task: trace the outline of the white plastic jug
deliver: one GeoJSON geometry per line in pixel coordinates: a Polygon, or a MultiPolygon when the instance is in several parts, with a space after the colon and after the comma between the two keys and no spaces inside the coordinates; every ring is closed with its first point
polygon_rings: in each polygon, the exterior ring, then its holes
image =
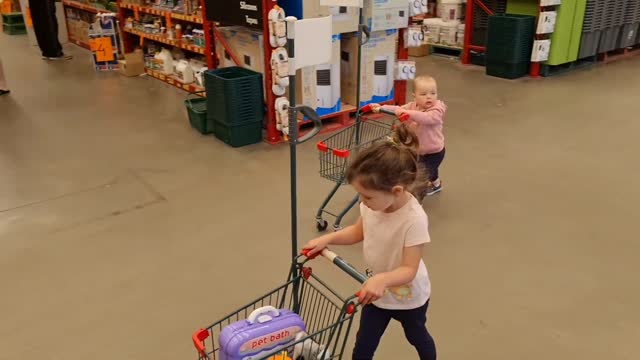
{"type": "Polygon", "coordinates": [[[169,75],[173,74],[173,58],[170,51],[167,49],[163,48],[160,52],[155,55],[155,59],[160,69],[164,74],[169,75]]]}
{"type": "Polygon", "coordinates": [[[176,66],[176,70],[177,80],[184,84],[189,84],[194,82],[194,72],[191,66],[187,60],[180,60],[176,66]]]}

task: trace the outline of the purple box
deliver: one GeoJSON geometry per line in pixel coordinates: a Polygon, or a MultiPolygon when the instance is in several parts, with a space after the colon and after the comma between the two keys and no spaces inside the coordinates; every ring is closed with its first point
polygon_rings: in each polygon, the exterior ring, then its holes
{"type": "Polygon", "coordinates": [[[241,360],[249,358],[258,358],[271,352],[277,348],[285,348],[296,340],[296,335],[301,332],[306,332],[305,324],[297,314],[289,310],[278,310],[271,306],[266,306],[253,311],[246,320],[239,321],[226,326],[221,332],[219,338],[220,350],[219,354],[221,360],[241,360]]]}

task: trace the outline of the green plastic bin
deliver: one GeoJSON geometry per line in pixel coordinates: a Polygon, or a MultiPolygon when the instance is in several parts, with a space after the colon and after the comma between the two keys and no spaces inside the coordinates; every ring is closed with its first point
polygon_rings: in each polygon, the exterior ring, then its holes
{"type": "Polygon", "coordinates": [[[506,62],[515,64],[530,60],[535,32],[535,17],[530,15],[508,14],[496,14],[489,17],[487,42],[486,51],[486,57],[487,61],[502,62],[506,62]]]}
{"type": "Polygon", "coordinates": [[[233,147],[240,147],[261,142],[262,140],[262,134],[263,122],[261,120],[257,122],[231,125],[219,121],[215,121],[215,128],[214,133],[217,138],[233,147]]]}
{"type": "Polygon", "coordinates": [[[202,134],[209,134],[213,133],[214,129],[213,121],[207,118],[207,99],[204,97],[196,97],[196,95],[205,92],[203,91],[188,94],[187,98],[184,102],[187,109],[189,119],[191,126],[202,134]]]}
{"type": "Polygon", "coordinates": [[[2,23],[4,24],[13,25],[17,25],[21,24],[24,25],[24,18],[21,12],[15,12],[13,13],[2,14],[2,23]]]}
{"type": "Polygon", "coordinates": [[[22,35],[27,34],[27,32],[25,24],[9,24],[3,23],[3,32],[8,35],[22,35]]]}
{"type": "Polygon", "coordinates": [[[263,120],[264,114],[264,102],[262,74],[240,67],[227,67],[205,72],[205,86],[207,94],[208,116],[213,120],[229,125],[249,123],[255,123],[263,120]]]}
{"type": "Polygon", "coordinates": [[[529,71],[530,62],[526,61],[515,63],[495,61],[489,60],[487,58],[486,63],[485,71],[486,69],[486,75],[508,79],[516,79],[527,75],[529,71]]]}

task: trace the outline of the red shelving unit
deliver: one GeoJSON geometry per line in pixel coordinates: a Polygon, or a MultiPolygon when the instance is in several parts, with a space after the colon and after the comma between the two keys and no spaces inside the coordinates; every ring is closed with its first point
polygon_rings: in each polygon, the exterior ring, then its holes
{"type": "MultiPolygon", "coordinates": [[[[202,7],[202,17],[171,12],[133,4],[118,0],[118,19],[120,23],[120,28],[123,40],[125,51],[130,53],[137,46],[141,45],[146,41],[152,41],[179,48],[194,54],[204,55],[208,68],[212,69],[215,68],[216,62],[214,56],[212,24],[206,20],[206,12],[204,0],[199,1],[202,7]],[[127,17],[132,17],[138,20],[142,14],[148,14],[163,17],[167,25],[167,28],[173,27],[177,22],[185,25],[191,23],[202,27],[205,35],[205,46],[202,47],[186,43],[181,40],[171,39],[166,36],[159,34],[149,34],[133,29],[127,29],[125,26],[127,17]]],[[[194,84],[182,84],[173,77],[147,68],[145,70],[148,75],[154,78],[181,89],[191,92],[204,90],[205,89],[194,84]]]]}

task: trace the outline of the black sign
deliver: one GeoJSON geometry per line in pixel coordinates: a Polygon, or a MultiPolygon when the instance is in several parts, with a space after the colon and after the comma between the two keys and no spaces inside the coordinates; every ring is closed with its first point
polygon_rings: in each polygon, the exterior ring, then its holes
{"type": "Polygon", "coordinates": [[[262,31],[263,27],[262,10],[262,0],[205,0],[207,19],[211,21],[216,21],[221,23],[221,25],[235,25],[244,26],[262,31]]]}

